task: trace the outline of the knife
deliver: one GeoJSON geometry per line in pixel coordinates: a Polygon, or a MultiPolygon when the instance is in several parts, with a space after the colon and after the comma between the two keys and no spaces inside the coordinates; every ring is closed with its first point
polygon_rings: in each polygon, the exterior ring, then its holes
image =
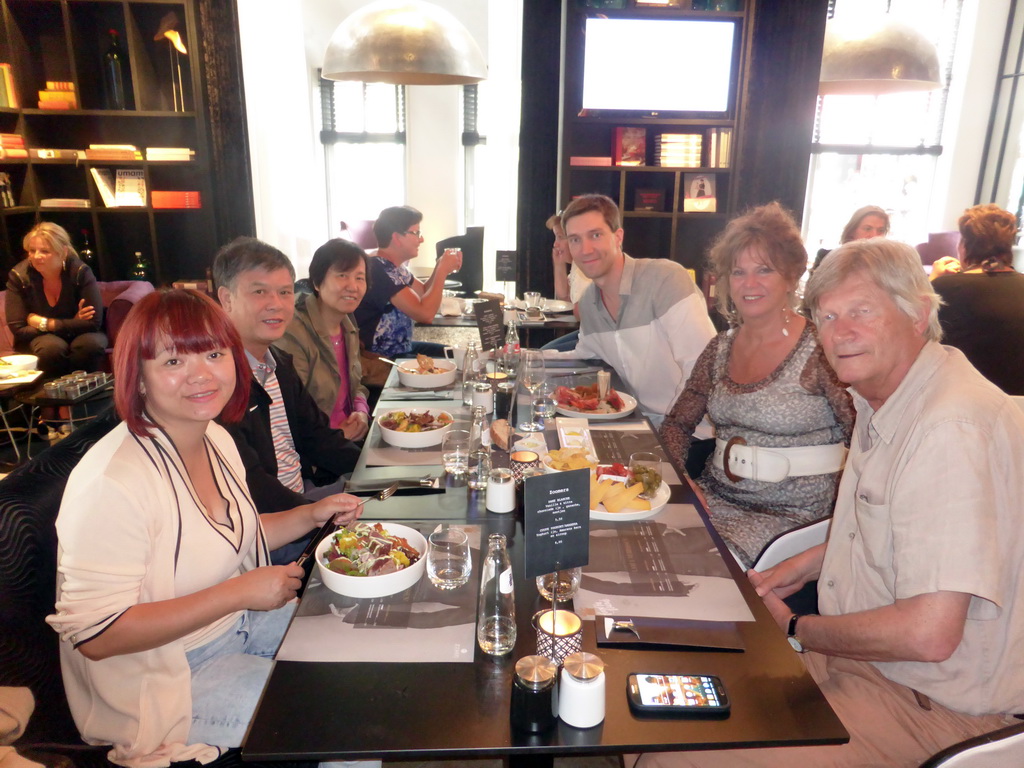
{"type": "Polygon", "coordinates": [[[412,478],[382,479],[378,481],[367,481],[363,483],[348,483],[345,487],[345,492],[354,493],[362,493],[379,491],[393,484],[397,483],[400,489],[410,488],[417,489],[432,489],[436,490],[441,488],[441,476],[427,476],[412,478]]]}
{"type": "Polygon", "coordinates": [[[562,371],[560,370],[556,373],[549,373],[547,378],[555,378],[599,372],[603,369],[595,368],[585,368],[576,370],[562,371]]]}

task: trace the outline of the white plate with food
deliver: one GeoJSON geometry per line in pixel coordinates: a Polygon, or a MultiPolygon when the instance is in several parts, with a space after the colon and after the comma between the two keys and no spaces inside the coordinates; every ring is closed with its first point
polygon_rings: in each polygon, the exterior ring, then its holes
{"type": "Polygon", "coordinates": [[[582,385],[574,387],[557,387],[554,394],[557,412],[566,416],[598,421],[619,419],[629,415],[634,411],[638,404],[637,400],[630,395],[610,389],[604,401],[599,399],[596,385],[582,385]]]}
{"type": "Polygon", "coordinates": [[[0,357],[0,372],[10,374],[37,370],[38,358],[36,355],[26,354],[14,354],[0,357]]]}
{"type": "Polygon", "coordinates": [[[456,365],[454,361],[445,359],[436,360],[426,355],[417,355],[416,360],[404,360],[398,361],[398,372],[400,383],[405,386],[412,388],[433,389],[449,386],[456,380],[456,365]]]}
{"type": "Polygon", "coordinates": [[[452,426],[453,418],[449,412],[437,409],[410,409],[389,411],[378,417],[377,422],[383,440],[390,445],[401,448],[414,449],[432,447],[441,443],[444,435],[452,426]]]}
{"type": "Polygon", "coordinates": [[[554,314],[572,312],[573,310],[573,306],[572,302],[554,299],[543,299],[542,312],[554,314]]]}
{"type": "Polygon", "coordinates": [[[654,516],[666,506],[670,497],[670,488],[663,480],[654,496],[649,500],[639,499],[643,483],[635,483],[625,476],[605,475],[598,477],[592,474],[591,483],[591,503],[590,518],[594,520],[609,521],[632,521],[645,519],[654,516]]]}
{"type": "Polygon", "coordinates": [[[582,469],[595,469],[598,465],[598,459],[591,454],[587,448],[578,447],[576,448],[564,448],[548,451],[542,458],[542,463],[546,471],[550,473],[582,469]]]}
{"type": "Polygon", "coordinates": [[[395,594],[415,585],[425,572],[427,542],[422,533],[410,527],[395,523],[367,523],[357,522],[334,532],[319,543],[315,552],[316,563],[321,581],[331,590],[342,595],[357,598],[377,598],[395,594]]]}

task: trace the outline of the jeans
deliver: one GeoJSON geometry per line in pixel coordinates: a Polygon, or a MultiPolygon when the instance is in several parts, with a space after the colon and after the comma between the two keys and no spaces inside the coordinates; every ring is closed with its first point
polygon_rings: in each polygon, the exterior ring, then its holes
{"type": "Polygon", "coordinates": [[[240,746],[273,665],[272,661],[298,603],[294,601],[274,611],[245,611],[233,626],[214,640],[187,652],[186,657],[191,669],[192,703],[192,722],[188,743],[202,743],[228,748],[240,746]]]}
{"type": "Polygon", "coordinates": [[[577,345],[580,331],[576,330],[563,335],[542,346],[541,350],[570,351],[575,349],[577,345]]]}

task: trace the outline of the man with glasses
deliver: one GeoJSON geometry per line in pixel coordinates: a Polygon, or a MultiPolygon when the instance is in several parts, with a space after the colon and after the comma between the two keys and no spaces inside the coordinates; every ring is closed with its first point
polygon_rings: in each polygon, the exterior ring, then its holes
{"type": "Polygon", "coordinates": [[[373,227],[380,248],[368,260],[368,291],[354,314],[364,352],[364,383],[382,385],[374,371],[385,373],[381,364],[372,358],[379,356],[390,357],[421,353],[437,357],[443,356],[443,347],[438,344],[412,341],[413,322],[431,323],[439,308],[446,277],[461,268],[462,254],[446,251],[436,263],[430,278],[424,283],[415,278],[405,265],[416,257],[423,238],[421,232],[422,213],[408,205],[383,209],[373,227]]]}

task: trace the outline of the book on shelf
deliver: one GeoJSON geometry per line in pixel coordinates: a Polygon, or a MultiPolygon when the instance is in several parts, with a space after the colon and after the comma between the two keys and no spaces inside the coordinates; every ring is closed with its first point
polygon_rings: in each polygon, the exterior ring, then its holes
{"type": "Polygon", "coordinates": [[[612,158],[603,156],[570,156],[570,166],[599,167],[610,167],[612,164],[612,158]]]}
{"type": "Polygon", "coordinates": [[[4,208],[14,208],[16,204],[13,194],[13,187],[10,175],[4,172],[0,172],[0,205],[4,208]]]}
{"type": "Polygon", "coordinates": [[[187,147],[147,147],[145,152],[147,161],[154,162],[187,161],[191,161],[195,155],[195,151],[187,147]]]}
{"type": "Polygon", "coordinates": [[[59,149],[37,148],[29,150],[30,156],[37,159],[48,160],[79,160],[85,158],[85,151],[73,149],[59,149]]]}
{"type": "Polygon", "coordinates": [[[13,108],[19,107],[20,105],[14,80],[12,66],[8,63],[0,63],[0,78],[2,78],[4,84],[3,89],[4,90],[5,102],[2,106],[13,108]]]}
{"type": "Polygon", "coordinates": [[[145,172],[141,169],[117,169],[115,177],[115,198],[117,207],[144,207],[146,203],[146,191],[145,172]]]}
{"type": "Polygon", "coordinates": [[[716,212],[717,208],[715,178],[714,174],[685,173],[684,178],[684,195],[683,208],[684,212],[716,212]]]}
{"type": "Polygon", "coordinates": [[[701,167],[703,138],[702,134],[658,134],[655,139],[655,153],[656,161],[659,166],[674,167],[701,167]]]}
{"type": "Polygon", "coordinates": [[[6,148],[0,147],[0,159],[24,159],[28,157],[28,150],[24,148],[6,148]]]}
{"type": "Polygon", "coordinates": [[[202,208],[200,192],[196,190],[152,190],[151,195],[151,206],[155,209],[195,209],[202,208]]]}
{"type": "Polygon", "coordinates": [[[67,81],[46,81],[46,89],[38,91],[38,108],[43,109],[78,109],[78,104],[73,82],[67,81]]]}
{"type": "Polygon", "coordinates": [[[108,169],[91,168],[90,172],[92,176],[103,203],[107,207],[117,207],[118,204],[115,197],[114,180],[112,172],[108,169]]]}
{"type": "Polygon", "coordinates": [[[651,188],[639,188],[635,190],[634,211],[664,212],[664,190],[651,188]]]}
{"type": "Polygon", "coordinates": [[[716,128],[710,131],[709,159],[708,163],[709,167],[726,168],[730,167],[730,155],[732,139],[732,128],[716,128]]]}
{"type": "Polygon", "coordinates": [[[47,198],[40,200],[39,204],[41,208],[90,208],[90,203],[88,199],[72,198],[47,198]]]}
{"type": "Polygon", "coordinates": [[[21,134],[13,133],[0,133],[0,147],[7,148],[25,148],[24,138],[21,134]]]}
{"type": "Polygon", "coordinates": [[[614,165],[642,166],[646,164],[646,129],[641,127],[615,127],[612,150],[614,165]]]}
{"type": "Polygon", "coordinates": [[[126,161],[143,160],[142,153],[134,145],[107,145],[91,144],[85,151],[86,158],[90,160],[113,161],[128,160],[126,161]]]}

